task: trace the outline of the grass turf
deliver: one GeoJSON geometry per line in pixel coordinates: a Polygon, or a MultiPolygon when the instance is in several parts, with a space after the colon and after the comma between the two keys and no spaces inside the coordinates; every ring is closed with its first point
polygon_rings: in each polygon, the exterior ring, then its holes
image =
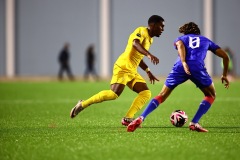
{"type": "MultiPolygon", "coordinates": [[[[0,82],[0,160],[13,159],[32,159],[36,160],[49,159],[67,159],[72,160],[79,159],[83,160],[87,159],[92,160],[125,160],[130,159],[134,160],[169,159],[176,159],[180,160],[187,159],[201,160],[204,159],[213,160],[238,159],[240,150],[240,97],[239,95],[240,85],[239,81],[233,82],[228,90],[225,89],[218,79],[215,82],[217,98],[212,107],[206,115],[200,121],[202,125],[210,131],[206,133],[191,132],[186,125],[180,128],[176,128],[170,123],[169,118],[172,111],[176,109],[182,109],[188,114],[190,121],[194,115],[203,96],[201,92],[191,83],[186,83],[177,87],[167,101],[159,106],[159,108],[149,115],[143,124],[143,128],[138,129],[132,133],[126,132],[126,127],[121,126],[121,119],[127,111],[136,94],[132,92],[127,88],[117,100],[96,104],[86,109],[78,116],[74,119],[69,119],[69,112],[79,99],[85,99],[102,90],[110,88],[108,82],[4,82],[0,82]]],[[[158,93],[162,86],[162,82],[154,85],[149,85],[153,97],[158,93]]],[[[143,109],[135,115],[138,116],[143,110],[143,109]]]]}

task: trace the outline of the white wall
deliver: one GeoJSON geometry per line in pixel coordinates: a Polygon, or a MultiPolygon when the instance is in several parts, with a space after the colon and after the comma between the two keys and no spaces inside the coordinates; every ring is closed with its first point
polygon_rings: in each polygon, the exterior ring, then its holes
{"type": "MultiPolygon", "coordinates": [[[[96,44],[96,51],[98,58],[96,69],[99,71],[100,66],[99,59],[100,52],[99,47],[99,23],[99,0],[22,0],[16,2],[16,55],[17,75],[57,75],[59,67],[57,61],[58,54],[64,42],[68,41],[71,45],[71,67],[75,75],[83,75],[85,68],[85,50],[90,43],[96,44]]],[[[165,19],[166,23],[165,30],[160,38],[154,38],[154,42],[150,50],[154,54],[160,58],[160,64],[157,66],[149,65],[154,73],[158,75],[166,76],[170,70],[176,58],[176,51],[173,47],[173,42],[176,37],[179,36],[178,27],[186,22],[193,21],[199,24],[203,34],[203,6],[202,1],[180,0],[147,0],[110,0],[111,4],[110,14],[111,20],[110,22],[111,26],[111,48],[111,66],[119,55],[124,51],[129,34],[137,27],[141,25],[146,26],[149,16],[156,14],[160,15],[165,19]]],[[[235,52],[237,63],[237,72],[240,76],[240,59],[239,55],[240,45],[240,37],[239,33],[240,23],[238,19],[240,2],[239,0],[218,0],[214,2],[214,41],[223,47],[228,46],[235,52]]],[[[5,30],[4,26],[5,20],[5,0],[0,0],[0,76],[5,75],[5,44],[4,40],[5,30]]],[[[221,74],[220,59],[214,56],[214,72],[217,76],[221,74]]],[[[145,59],[148,64],[151,62],[145,59]]],[[[111,68],[110,71],[109,75],[111,75],[111,68]]]]}

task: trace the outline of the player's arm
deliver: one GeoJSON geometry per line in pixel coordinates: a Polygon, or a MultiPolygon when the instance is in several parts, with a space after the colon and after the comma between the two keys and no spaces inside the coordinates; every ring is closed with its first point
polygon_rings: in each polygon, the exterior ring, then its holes
{"type": "Polygon", "coordinates": [[[150,80],[151,84],[154,84],[155,82],[156,81],[154,80],[159,81],[151,72],[146,63],[142,60],[141,59],[139,66],[140,68],[144,70],[147,74],[150,80]]]}
{"type": "Polygon", "coordinates": [[[146,56],[150,59],[152,63],[156,65],[157,64],[159,63],[159,59],[146,50],[141,44],[139,40],[140,39],[134,39],[133,42],[133,47],[140,53],[146,56]]]}
{"type": "Polygon", "coordinates": [[[189,68],[186,62],[186,52],[185,47],[182,41],[180,40],[175,43],[175,44],[177,48],[179,56],[180,56],[181,61],[184,68],[185,73],[189,75],[191,75],[189,68]]]}
{"type": "Polygon", "coordinates": [[[150,71],[150,70],[147,65],[142,59],[139,64],[139,67],[143,70],[147,72],[150,71]]]}
{"type": "Polygon", "coordinates": [[[223,59],[223,71],[221,79],[223,84],[225,82],[224,86],[226,87],[224,88],[229,88],[229,82],[227,78],[227,74],[229,65],[229,58],[226,52],[220,48],[216,50],[215,53],[215,54],[223,59]]]}

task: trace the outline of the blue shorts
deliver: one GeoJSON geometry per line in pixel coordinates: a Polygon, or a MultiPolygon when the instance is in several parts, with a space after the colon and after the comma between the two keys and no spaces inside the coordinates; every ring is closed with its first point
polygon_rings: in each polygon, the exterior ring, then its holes
{"type": "Polygon", "coordinates": [[[212,84],[212,80],[207,71],[205,67],[200,67],[195,65],[193,66],[188,65],[190,69],[191,75],[187,75],[184,70],[182,66],[183,65],[176,65],[178,66],[174,66],[172,70],[169,74],[167,78],[166,77],[165,85],[170,88],[173,89],[180,84],[184,83],[185,81],[190,80],[199,88],[203,88],[208,87],[212,84]]]}

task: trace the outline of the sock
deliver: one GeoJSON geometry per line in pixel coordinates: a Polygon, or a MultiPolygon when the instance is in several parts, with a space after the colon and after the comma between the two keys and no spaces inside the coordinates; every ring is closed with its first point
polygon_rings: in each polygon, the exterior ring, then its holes
{"type": "Polygon", "coordinates": [[[200,104],[199,108],[194,117],[192,120],[193,123],[198,123],[198,122],[203,115],[208,111],[214,101],[214,98],[206,96],[202,102],[200,104]]]}
{"type": "Polygon", "coordinates": [[[162,101],[162,97],[161,96],[157,96],[153,99],[152,99],[150,103],[149,103],[147,107],[141,115],[141,116],[144,120],[147,116],[149,114],[159,106],[159,105],[162,101]]]}
{"type": "Polygon", "coordinates": [[[128,118],[133,118],[135,114],[139,111],[150,98],[151,96],[151,91],[149,90],[145,90],[141,92],[140,92],[136,98],[134,100],[128,111],[129,112],[127,112],[125,117],[128,118]]]}
{"type": "Polygon", "coordinates": [[[86,100],[82,102],[82,107],[85,108],[92,104],[97,103],[103,102],[104,101],[113,100],[119,97],[118,96],[118,95],[111,90],[106,90],[102,91],[98,93],[86,100]]]}

